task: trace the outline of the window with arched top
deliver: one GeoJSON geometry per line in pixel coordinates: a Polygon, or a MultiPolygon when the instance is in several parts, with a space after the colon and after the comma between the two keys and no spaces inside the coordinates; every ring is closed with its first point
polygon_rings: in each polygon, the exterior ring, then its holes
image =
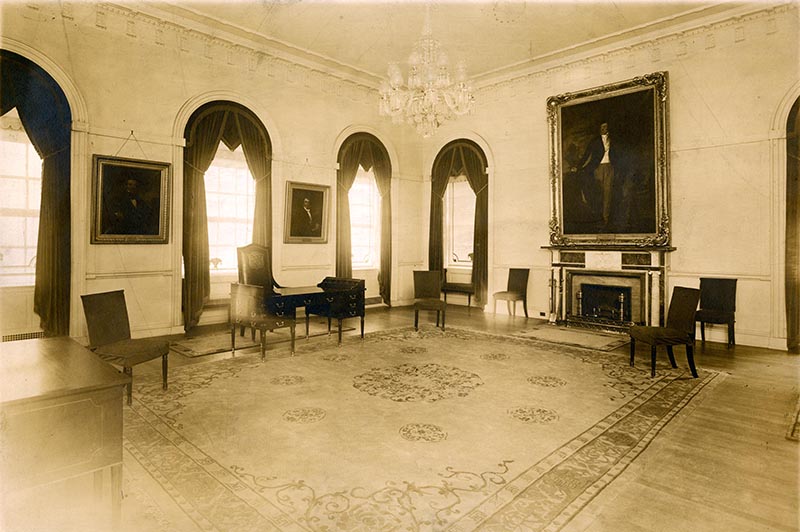
{"type": "Polygon", "coordinates": [[[340,277],[352,277],[353,268],[367,268],[369,263],[377,263],[379,292],[384,303],[391,305],[391,164],[385,147],[375,136],[367,133],[357,133],[347,138],[340,148],[337,160],[339,167],[337,174],[337,207],[336,244],[337,248],[336,275],[340,277]]]}
{"type": "Polygon", "coordinates": [[[484,152],[475,142],[465,139],[459,139],[446,144],[436,156],[431,173],[431,197],[429,243],[429,270],[441,270],[449,266],[471,267],[471,278],[477,303],[484,305],[486,300],[488,275],[488,185],[487,162],[484,152]]]}
{"type": "Polygon", "coordinates": [[[222,266],[235,268],[235,248],[251,242],[270,247],[272,231],[271,218],[271,142],[266,129],[256,115],[242,105],[226,101],[214,101],[206,104],[197,109],[188,120],[185,130],[183,218],[183,298],[184,328],[188,330],[197,325],[204,306],[211,293],[210,270],[222,266]]]}

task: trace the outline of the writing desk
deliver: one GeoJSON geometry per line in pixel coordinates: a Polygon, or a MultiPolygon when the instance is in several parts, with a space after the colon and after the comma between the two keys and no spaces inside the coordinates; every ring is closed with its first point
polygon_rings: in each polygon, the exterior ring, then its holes
{"type": "Polygon", "coordinates": [[[116,526],[120,517],[122,462],[122,426],[123,388],[131,379],[98,358],[95,354],[67,336],[0,343],[0,439],[2,446],[0,453],[0,475],[3,493],[8,494],[90,473],[94,473],[94,499],[102,498],[103,471],[110,471],[111,520],[116,526]]]}

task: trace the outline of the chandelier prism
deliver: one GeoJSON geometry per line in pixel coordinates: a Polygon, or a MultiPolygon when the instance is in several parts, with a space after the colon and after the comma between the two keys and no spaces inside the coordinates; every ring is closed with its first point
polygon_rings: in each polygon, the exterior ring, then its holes
{"type": "Polygon", "coordinates": [[[422,35],[416,43],[408,59],[408,76],[406,81],[397,62],[390,62],[388,68],[388,80],[383,81],[380,88],[379,112],[381,116],[390,116],[395,123],[406,122],[414,126],[423,137],[427,138],[433,135],[440,125],[445,121],[472,111],[474,100],[472,88],[468,82],[465,61],[460,61],[456,66],[454,79],[451,79],[448,56],[438,41],[432,35],[429,7],[426,11],[425,21],[422,35]]]}

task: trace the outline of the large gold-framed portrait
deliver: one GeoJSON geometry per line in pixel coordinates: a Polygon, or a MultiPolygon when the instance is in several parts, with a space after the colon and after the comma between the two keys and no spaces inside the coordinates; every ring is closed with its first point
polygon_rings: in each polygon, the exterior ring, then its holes
{"type": "Polygon", "coordinates": [[[612,84],[550,97],[547,102],[550,143],[551,201],[550,244],[556,246],[598,245],[603,246],[660,247],[670,245],[668,137],[668,72],[656,72],[612,84]]]}

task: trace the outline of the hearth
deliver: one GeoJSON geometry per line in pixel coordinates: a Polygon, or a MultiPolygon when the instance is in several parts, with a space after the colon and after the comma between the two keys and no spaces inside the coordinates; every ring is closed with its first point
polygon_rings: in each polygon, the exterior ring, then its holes
{"type": "Polygon", "coordinates": [[[600,318],[607,320],[626,322],[631,322],[631,294],[632,290],[630,287],[622,286],[582,283],[577,294],[578,304],[578,315],[587,318],[600,318]]]}

